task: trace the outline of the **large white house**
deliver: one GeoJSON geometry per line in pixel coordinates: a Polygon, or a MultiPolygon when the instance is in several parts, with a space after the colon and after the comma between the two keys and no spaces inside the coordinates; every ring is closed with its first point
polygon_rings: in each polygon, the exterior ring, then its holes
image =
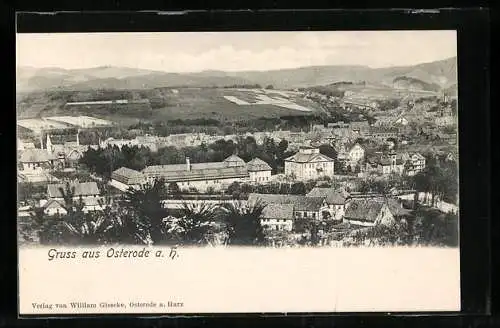
{"type": "Polygon", "coordinates": [[[312,180],[327,176],[331,178],[334,174],[334,159],[320,153],[318,148],[302,147],[296,154],[285,159],[285,175],[298,180],[312,180]]]}

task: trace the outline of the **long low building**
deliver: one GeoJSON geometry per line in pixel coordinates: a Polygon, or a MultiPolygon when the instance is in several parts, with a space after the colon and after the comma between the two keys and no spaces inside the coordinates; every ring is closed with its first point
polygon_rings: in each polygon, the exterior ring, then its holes
{"type": "Polygon", "coordinates": [[[272,168],[265,162],[260,159],[256,158],[247,163],[237,155],[233,155],[220,162],[196,163],[191,163],[188,157],[185,164],[157,165],[149,166],[140,172],[125,168],[121,168],[113,172],[110,184],[121,190],[125,190],[131,187],[135,188],[147,182],[151,183],[158,179],[162,179],[166,184],[176,183],[181,190],[195,190],[200,192],[215,191],[223,190],[231,184],[235,182],[266,183],[270,181],[272,168]]]}

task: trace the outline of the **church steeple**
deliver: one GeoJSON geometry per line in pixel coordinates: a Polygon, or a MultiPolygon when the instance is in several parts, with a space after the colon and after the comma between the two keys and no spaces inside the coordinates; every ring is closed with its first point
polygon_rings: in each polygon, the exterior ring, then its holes
{"type": "Polygon", "coordinates": [[[50,137],[50,134],[47,134],[46,148],[48,153],[52,153],[52,145],[50,137]]]}

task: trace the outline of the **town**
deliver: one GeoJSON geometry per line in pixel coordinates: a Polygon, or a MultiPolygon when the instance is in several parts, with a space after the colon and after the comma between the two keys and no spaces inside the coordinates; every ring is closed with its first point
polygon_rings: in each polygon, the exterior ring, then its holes
{"type": "MultiPolygon", "coordinates": [[[[458,170],[456,98],[445,94],[403,89],[394,86],[392,97],[382,96],[376,89],[335,93],[319,88],[271,91],[281,97],[259,96],[261,104],[273,103],[304,112],[315,112],[296,124],[288,122],[288,130],[268,124],[259,131],[243,130],[220,134],[197,131],[171,134],[164,124],[137,124],[126,126],[96,116],[51,116],[18,120],[18,217],[21,242],[50,243],[64,242],[89,243],[254,244],[274,246],[313,245],[363,245],[390,242],[398,244],[425,242],[445,245],[456,240],[458,208],[458,170]],[[303,105],[294,107],[290,95],[316,105],[309,109],[303,105]],[[444,238],[432,241],[430,235],[446,234],[444,238]],[[444,231],[424,231],[432,228],[444,231]]],[[[124,101],[95,101],[99,107],[129,104],[124,101]]],[[[226,100],[240,106],[250,103],[235,96],[227,96],[226,100]]],[[[247,93],[266,94],[266,89],[248,88],[247,93]]],[[[92,101],[83,103],[88,107],[94,106],[92,101]]],[[[82,105],[70,103],[65,108],[82,105]]],[[[192,129],[203,127],[203,122],[192,129]]]]}

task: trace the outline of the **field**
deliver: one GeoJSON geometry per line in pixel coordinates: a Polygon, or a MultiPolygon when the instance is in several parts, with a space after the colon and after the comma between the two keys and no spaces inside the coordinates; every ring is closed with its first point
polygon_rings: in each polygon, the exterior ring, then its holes
{"type": "Polygon", "coordinates": [[[22,119],[17,121],[17,125],[25,129],[30,130],[35,133],[39,133],[43,130],[58,130],[69,129],[74,128],[70,125],[54,121],[52,121],[42,118],[34,118],[32,119],[22,119]]]}
{"type": "MultiPolygon", "coordinates": [[[[131,124],[141,121],[163,121],[179,119],[216,119],[220,121],[240,121],[263,117],[270,118],[284,116],[299,116],[312,114],[318,109],[315,103],[303,99],[295,93],[287,91],[270,90],[213,88],[159,88],[143,91],[128,91],[132,94],[136,92],[141,94],[141,98],[149,99],[151,104],[149,111],[144,112],[139,108],[135,109],[131,107],[126,110],[116,110],[115,105],[100,105],[98,111],[92,111],[95,116],[121,124],[131,124]],[[240,103],[250,103],[247,105],[240,105],[234,102],[237,98],[240,103]]],[[[71,107],[71,115],[80,114],[85,115],[89,114],[87,106],[65,106],[65,99],[77,97],[66,94],[62,95],[37,93],[18,101],[18,117],[57,116],[68,116],[69,112],[68,107],[71,107]]],[[[133,104],[138,107],[141,104],[133,104]]],[[[132,106],[130,104],[121,106],[132,106]]]]}
{"type": "Polygon", "coordinates": [[[47,120],[63,123],[83,128],[86,128],[102,126],[112,126],[113,122],[106,120],[96,118],[87,116],[54,116],[50,117],[46,117],[47,120]]]}

